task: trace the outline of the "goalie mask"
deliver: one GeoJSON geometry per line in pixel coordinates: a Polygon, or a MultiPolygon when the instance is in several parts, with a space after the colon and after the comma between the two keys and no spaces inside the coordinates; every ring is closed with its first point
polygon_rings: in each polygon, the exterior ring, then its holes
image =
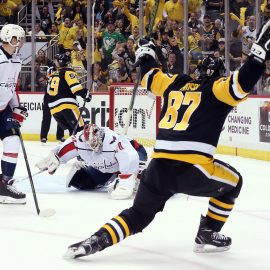
{"type": "Polygon", "coordinates": [[[98,153],[102,151],[103,140],[105,135],[105,134],[104,130],[98,127],[97,125],[93,124],[86,124],[84,128],[84,133],[83,131],[85,141],[88,146],[95,152],[98,153]]]}
{"type": "Polygon", "coordinates": [[[212,56],[208,56],[202,60],[198,65],[195,71],[195,74],[197,79],[202,79],[216,77],[224,76],[225,74],[226,69],[224,63],[224,61],[220,58],[213,58],[212,56]]]}

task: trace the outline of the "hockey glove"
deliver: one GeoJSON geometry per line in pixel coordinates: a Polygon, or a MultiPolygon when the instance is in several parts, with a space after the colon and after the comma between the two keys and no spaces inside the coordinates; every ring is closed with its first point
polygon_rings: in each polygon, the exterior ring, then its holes
{"type": "Polygon", "coordinates": [[[21,126],[23,122],[26,118],[27,117],[28,117],[27,109],[21,106],[17,107],[14,107],[13,110],[13,117],[19,126],[21,126]]]}
{"type": "Polygon", "coordinates": [[[85,88],[81,95],[80,95],[84,100],[86,102],[90,102],[92,98],[92,93],[91,95],[90,91],[85,88]]]}
{"type": "Polygon", "coordinates": [[[89,102],[90,102],[92,98],[92,94],[90,92],[84,99],[84,101],[88,103],[89,102]]]}
{"type": "Polygon", "coordinates": [[[156,47],[154,43],[153,42],[146,39],[141,39],[138,44],[138,48],[135,53],[135,62],[134,67],[140,66],[139,65],[143,62],[149,60],[150,57],[156,60],[156,52],[155,54],[156,47]]]}
{"type": "Polygon", "coordinates": [[[257,37],[256,41],[253,44],[251,48],[250,54],[254,56],[254,59],[262,63],[266,60],[270,59],[270,20],[268,20],[268,22],[263,25],[258,34],[257,37]]]}
{"type": "Polygon", "coordinates": [[[58,156],[56,156],[52,151],[47,157],[38,162],[35,166],[39,168],[41,170],[48,170],[49,175],[50,174],[54,174],[58,167],[59,167],[60,163],[58,156]]]}

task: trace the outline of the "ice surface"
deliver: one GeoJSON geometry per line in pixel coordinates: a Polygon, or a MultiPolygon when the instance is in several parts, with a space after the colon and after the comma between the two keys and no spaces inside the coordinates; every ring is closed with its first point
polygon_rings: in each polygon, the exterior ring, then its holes
{"type": "MultiPolygon", "coordinates": [[[[105,192],[82,192],[65,188],[65,176],[70,168],[69,164],[63,165],[52,177],[45,173],[34,177],[35,185],[40,209],[54,208],[57,212],[53,217],[47,218],[38,217],[36,212],[29,182],[25,180],[17,183],[18,189],[27,192],[27,204],[19,206],[11,205],[0,205],[0,269],[11,270],[24,270],[35,269],[42,270],[69,269],[120,270],[172,269],[193,270],[217,270],[240,269],[265,270],[270,269],[270,261],[268,257],[270,253],[270,200],[269,196],[270,182],[270,163],[245,158],[217,155],[217,158],[229,163],[241,172],[244,180],[243,189],[232,213],[222,232],[233,238],[233,244],[230,251],[216,254],[193,254],[194,239],[196,234],[201,213],[205,214],[207,209],[207,199],[177,195],[168,201],[163,212],[158,214],[153,222],[141,233],[127,239],[119,244],[94,255],[75,260],[66,260],[62,258],[68,245],[87,238],[111,218],[132,204],[132,200],[118,201],[110,200],[105,192]]],[[[49,153],[50,148],[56,143],[48,143],[44,147],[38,142],[24,142],[33,173],[38,172],[33,164],[49,153]]],[[[16,174],[18,179],[27,175],[22,153],[20,153],[16,174]]]]}

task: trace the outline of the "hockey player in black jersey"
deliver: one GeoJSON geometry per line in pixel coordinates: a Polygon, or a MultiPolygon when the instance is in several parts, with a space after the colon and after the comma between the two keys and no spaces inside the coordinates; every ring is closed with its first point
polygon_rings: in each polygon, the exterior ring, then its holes
{"type": "Polygon", "coordinates": [[[76,131],[82,131],[84,123],[82,118],[80,115],[78,103],[75,96],[80,96],[88,102],[91,100],[91,96],[88,94],[88,90],[83,87],[76,76],[76,72],[71,68],[69,66],[71,60],[69,54],[63,53],[65,54],[56,55],[55,61],[58,67],[58,71],[55,72],[50,76],[48,84],[47,92],[49,96],[48,101],[49,108],[51,113],[57,122],[64,130],[68,128],[70,136],[72,134],[79,120],[79,123],[76,131]]]}
{"type": "Polygon", "coordinates": [[[66,256],[71,259],[95,253],[119,242],[129,236],[140,232],[151,223],[158,211],[162,211],[167,200],[176,193],[183,193],[195,196],[210,197],[207,215],[202,217],[195,240],[195,252],[224,251],[230,249],[232,239],[219,233],[228,218],[242,187],[242,178],[239,172],[229,165],[213,157],[224,122],[231,109],[246,98],[265,70],[265,61],[269,59],[270,27],[270,20],[262,28],[255,43],[253,44],[249,58],[240,70],[227,77],[220,77],[221,65],[220,61],[207,57],[197,71],[200,75],[198,80],[193,80],[188,76],[170,75],[162,72],[155,60],[155,45],[151,42],[145,42],[136,52],[136,61],[140,61],[142,76],[142,83],[149,91],[158,96],[163,96],[163,106],[159,122],[159,128],[156,143],[150,164],[144,172],[132,207],[123,211],[108,222],[89,238],[81,242],[69,246],[66,256]]]}

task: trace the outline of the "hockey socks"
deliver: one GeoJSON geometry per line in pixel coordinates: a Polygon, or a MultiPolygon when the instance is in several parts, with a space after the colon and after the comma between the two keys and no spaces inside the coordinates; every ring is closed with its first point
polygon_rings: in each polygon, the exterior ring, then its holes
{"type": "Polygon", "coordinates": [[[121,241],[132,234],[126,221],[121,216],[117,216],[113,218],[103,226],[95,234],[88,238],[83,241],[74,244],[68,247],[68,249],[64,257],[71,259],[89,255],[93,254],[106,248],[121,241]]]}

